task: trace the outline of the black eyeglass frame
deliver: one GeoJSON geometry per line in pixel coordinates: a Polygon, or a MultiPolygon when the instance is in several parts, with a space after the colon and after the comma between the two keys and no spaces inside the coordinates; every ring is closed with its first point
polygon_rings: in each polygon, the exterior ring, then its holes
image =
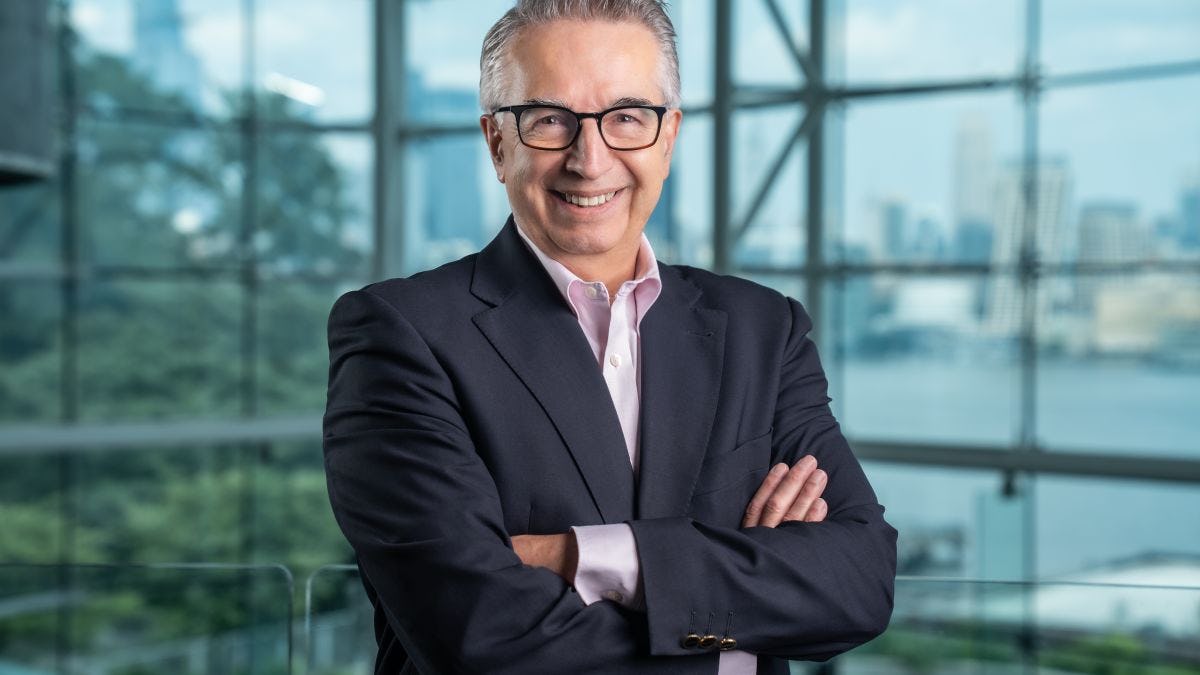
{"type": "Polygon", "coordinates": [[[615,151],[632,151],[644,149],[655,145],[661,133],[662,120],[669,108],[665,106],[639,105],[621,105],[596,112],[577,112],[562,106],[542,104],[523,104],[496,108],[492,114],[511,111],[514,115],[519,138],[522,144],[535,150],[560,151],[569,148],[576,142],[583,127],[583,120],[589,118],[595,119],[599,133],[606,146],[615,151]],[[559,110],[574,116],[577,120],[576,130],[569,142],[559,147],[550,148],[531,145],[525,141],[521,128],[520,120],[523,113],[531,109],[548,109],[559,110]],[[654,111],[657,115],[657,126],[653,140],[645,145],[629,148],[618,148],[613,146],[604,135],[602,123],[602,118],[606,115],[613,112],[628,109],[644,109],[654,111]]]}

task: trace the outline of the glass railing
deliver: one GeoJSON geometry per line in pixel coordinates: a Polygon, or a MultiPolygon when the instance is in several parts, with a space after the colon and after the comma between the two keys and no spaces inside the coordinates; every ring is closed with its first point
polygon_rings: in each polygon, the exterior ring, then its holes
{"type": "MultiPolygon", "coordinates": [[[[372,612],[354,565],[330,565],[318,568],[293,589],[291,572],[281,566],[196,565],[90,566],[0,565],[0,673],[72,673],[138,675],[142,673],[364,675],[372,673],[375,655],[372,612]],[[292,603],[295,591],[303,592],[302,602],[292,603]]],[[[1012,582],[902,577],[897,580],[895,610],[888,632],[871,642],[824,664],[792,663],[793,674],[856,674],[1013,673],[1178,675],[1200,672],[1200,587],[1078,582],[1012,582]]]]}
{"type": "Polygon", "coordinates": [[[43,674],[134,675],[166,673],[182,675],[290,673],[294,659],[292,644],[293,580],[289,569],[278,565],[230,565],[201,563],[146,565],[28,565],[0,564],[0,674],[43,674]]]}

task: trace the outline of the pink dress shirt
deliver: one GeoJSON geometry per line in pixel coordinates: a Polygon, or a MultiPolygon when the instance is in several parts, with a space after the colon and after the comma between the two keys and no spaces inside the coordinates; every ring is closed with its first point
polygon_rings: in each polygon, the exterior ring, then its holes
{"type": "MultiPolygon", "coordinates": [[[[518,223],[518,234],[543,266],[575,314],[601,369],[619,419],[636,480],[639,464],[640,362],[640,322],[661,292],[661,280],[656,259],[648,239],[643,234],[635,266],[634,279],[623,282],[612,299],[604,283],[584,281],[558,262],[545,255],[525,234],[518,223]]],[[[632,530],[626,523],[572,527],[578,546],[578,561],[574,587],[586,605],[607,599],[634,610],[644,609],[639,562],[632,530]]],[[[753,675],[757,668],[757,656],[743,651],[720,651],[718,675],[753,675]]]]}

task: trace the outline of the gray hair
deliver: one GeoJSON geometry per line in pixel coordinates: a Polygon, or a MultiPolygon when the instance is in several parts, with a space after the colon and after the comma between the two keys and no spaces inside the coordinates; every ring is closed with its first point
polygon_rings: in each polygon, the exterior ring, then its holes
{"type": "Polygon", "coordinates": [[[562,20],[598,20],[639,23],[649,29],[660,46],[660,79],[667,107],[678,108],[680,103],[680,82],[675,31],[666,9],[666,2],[662,0],[518,0],[515,6],[504,14],[491,28],[484,38],[480,60],[480,104],[485,112],[490,112],[507,103],[503,100],[509,80],[505,71],[511,47],[520,32],[526,28],[562,20]]]}

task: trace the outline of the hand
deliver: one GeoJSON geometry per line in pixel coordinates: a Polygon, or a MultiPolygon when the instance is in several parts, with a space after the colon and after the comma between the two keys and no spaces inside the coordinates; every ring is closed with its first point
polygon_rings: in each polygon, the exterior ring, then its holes
{"type": "Polygon", "coordinates": [[[547,535],[518,535],[511,538],[514,550],[525,565],[545,567],[558,574],[569,584],[573,584],[578,562],[578,548],[573,532],[563,534],[547,535]]]}
{"type": "Polygon", "coordinates": [[[780,522],[792,521],[821,522],[827,514],[828,506],[821,496],[828,480],[825,472],[817,468],[816,458],[808,454],[789,469],[785,463],[776,464],[765,478],[748,505],[742,523],[743,528],[759,526],[775,528],[780,522]]]}

